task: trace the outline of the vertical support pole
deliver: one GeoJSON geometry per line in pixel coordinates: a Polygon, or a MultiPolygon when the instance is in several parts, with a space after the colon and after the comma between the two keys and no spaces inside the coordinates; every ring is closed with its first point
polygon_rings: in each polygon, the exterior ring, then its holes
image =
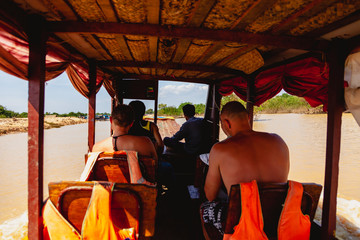
{"type": "Polygon", "coordinates": [[[249,121],[251,129],[253,128],[254,108],[254,93],[255,88],[254,83],[254,79],[248,78],[247,81],[247,99],[246,108],[248,113],[249,119],[249,121]]]}
{"type": "Polygon", "coordinates": [[[43,152],[44,132],[44,116],[45,74],[45,68],[46,46],[47,35],[44,31],[45,27],[45,22],[42,18],[31,16],[28,22],[29,23],[27,31],[29,42],[29,53],[28,76],[29,83],[28,110],[28,222],[28,237],[30,240],[35,239],[42,239],[42,233],[43,227],[41,213],[43,198],[43,160],[44,156],[43,152]]]}
{"type": "Polygon", "coordinates": [[[88,62],[89,68],[89,99],[88,120],[88,149],[91,153],[94,144],[95,142],[95,123],[96,103],[96,74],[97,76],[96,70],[96,66],[95,62],[91,61],[88,62]]]}
{"type": "Polygon", "coordinates": [[[212,108],[212,85],[208,85],[208,89],[207,100],[205,110],[204,119],[209,120],[210,120],[212,108]]]}
{"type": "MultiPolygon", "coordinates": [[[[109,114],[112,114],[113,110],[116,106],[116,101],[115,97],[112,97],[111,100],[111,113],[109,114]]],[[[110,136],[114,135],[113,134],[113,131],[110,123],[110,136]]]]}
{"type": "Polygon", "coordinates": [[[220,118],[219,113],[220,113],[221,97],[218,90],[219,90],[219,86],[215,84],[213,84],[212,88],[213,88],[212,92],[213,96],[212,107],[211,117],[213,120],[212,137],[213,135],[213,143],[215,143],[219,141],[219,122],[220,118]]]}
{"type": "Polygon", "coordinates": [[[158,90],[159,82],[160,81],[156,80],[155,85],[155,90],[154,88],[155,93],[155,97],[154,110],[154,123],[157,124],[158,107],[158,90]]]}
{"type": "Polygon", "coordinates": [[[322,239],[334,239],[336,227],[336,215],[337,193],[338,185],[339,163],[341,132],[341,119],[344,108],[344,86],[343,88],[345,54],[344,43],[339,40],[336,40],[327,54],[326,58],[329,64],[329,76],[328,99],[328,110],[327,131],[326,154],[325,183],[324,184],[324,197],[322,217],[322,239]]]}

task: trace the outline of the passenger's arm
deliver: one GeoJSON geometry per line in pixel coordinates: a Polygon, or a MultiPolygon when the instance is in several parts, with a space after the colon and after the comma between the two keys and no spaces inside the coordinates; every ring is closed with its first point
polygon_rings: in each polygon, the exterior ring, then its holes
{"type": "Polygon", "coordinates": [[[164,144],[162,139],[158,128],[156,124],[152,123],[154,124],[151,124],[151,129],[153,134],[156,141],[157,149],[155,149],[159,152],[157,153],[162,153],[164,148],[164,144]]]}
{"type": "Polygon", "coordinates": [[[219,149],[218,143],[211,149],[209,159],[209,167],[205,182],[205,186],[204,189],[206,197],[209,201],[211,201],[215,200],[221,187],[221,183],[222,183],[221,179],[221,175],[219,165],[219,156],[221,152],[219,149]]]}
{"type": "Polygon", "coordinates": [[[187,129],[185,122],[180,128],[181,129],[170,138],[177,141],[183,140],[181,139],[185,138],[187,129]]]}

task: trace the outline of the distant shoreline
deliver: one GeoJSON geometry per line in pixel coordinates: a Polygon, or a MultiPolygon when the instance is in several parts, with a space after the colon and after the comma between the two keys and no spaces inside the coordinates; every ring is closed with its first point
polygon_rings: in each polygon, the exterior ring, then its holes
{"type": "MultiPolygon", "coordinates": [[[[27,132],[28,128],[28,119],[26,118],[0,118],[0,136],[8,134],[15,133],[27,132]]],[[[85,123],[87,122],[87,120],[82,118],[72,117],[64,117],[46,116],[44,119],[44,129],[58,128],[63,126],[70,125],[85,123]]]]}

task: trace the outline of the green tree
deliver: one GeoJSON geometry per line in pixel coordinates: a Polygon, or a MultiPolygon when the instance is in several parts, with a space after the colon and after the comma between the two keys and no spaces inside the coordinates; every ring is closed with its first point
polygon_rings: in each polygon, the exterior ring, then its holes
{"type": "Polygon", "coordinates": [[[195,108],[195,113],[200,115],[205,113],[205,108],[206,108],[205,104],[201,103],[199,104],[194,104],[195,108]]]}
{"type": "Polygon", "coordinates": [[[151,109],[146,110],[146,112],[144,113],[149,114],[154,114],[154,110],[150,108],[151,109]]]}

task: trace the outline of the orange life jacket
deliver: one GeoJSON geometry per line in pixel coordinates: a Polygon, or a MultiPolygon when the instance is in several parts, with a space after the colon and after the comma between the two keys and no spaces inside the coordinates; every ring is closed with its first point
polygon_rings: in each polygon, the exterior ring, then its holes
{"type": "Polygon", "coordinates": [[[134,228],[122,229],[118,229],[113,223],[111,217],[111,190],[104,188],[100,183],[95,183],[89,205],[82,224],[81,234],[65,219],[50,200],[47,201],[44,207],[43,212],[44,227],[43,236],[45,240],[77,240],[82,239],[86,240],[95,239],[123,240],[127,239],[132,240],[136,240],[134,228]]]}
{"type": "MultiPolygon", "coordinates": [[[[261,240],[268,239],[263,229],[264,226],[259,195],[257,184],[255,180],[248,183],[240,183],[241,197],[241,215],[239,224],[234,227],[234,234],[224,234],[223,240],[236,240],[240,239],[255,240],[261,240]]],[[[288,181],[289,187],[288,192],[280,218],[278,226],[278,240],[301,240],[310,238],[310,233],[311,223],[308,215],[303,215],[301,211],[301,203],[303,192],[303,188],[302,184],[294,181],[288,181]]]]}
{"type": "MultiPolygon", "coordinates": [[[[142,175],[138,159],[138,155],[136,151],[118,151],[126,154],[129,168],[130,178],[131,183],[138,183],[150,185],[154,185],[153,184],[145,180],[142,175]]],[[[102,152],[92,152],[88,154],[88,159],[85,166],[80,178],[80,181],[87,181],[89,178],[92,170],[99,156],[102,152]]]]}

